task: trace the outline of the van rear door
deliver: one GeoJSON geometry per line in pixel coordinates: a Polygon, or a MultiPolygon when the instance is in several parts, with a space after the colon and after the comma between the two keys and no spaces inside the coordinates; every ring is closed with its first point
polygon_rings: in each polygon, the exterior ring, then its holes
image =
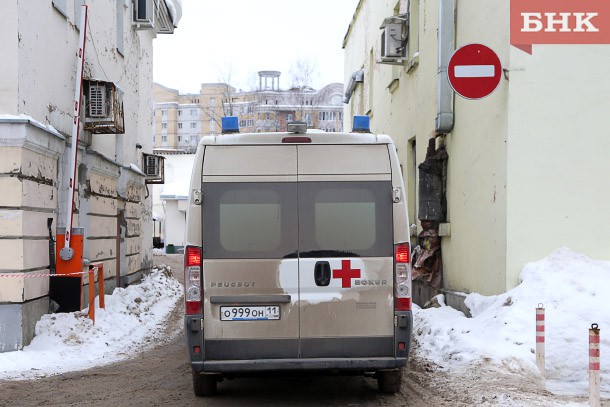
{"type": "Polygon", "coordinates": [[[203,226],[204,350],[205,360],[243,360],[289,358],[297,358],[299,329],[298,300],[297,217],[296,146],[292,145],[220,145],[206,147],[203,164],[202,194],[203,198],[203,226]]]}
{"type": "Polygon", "coordinates": [[[389,357],[394,356],[393,297],[393,239],[391,170],[387,145],[298,145],[299,268],[300,352],[302,358],[389,357]]]}

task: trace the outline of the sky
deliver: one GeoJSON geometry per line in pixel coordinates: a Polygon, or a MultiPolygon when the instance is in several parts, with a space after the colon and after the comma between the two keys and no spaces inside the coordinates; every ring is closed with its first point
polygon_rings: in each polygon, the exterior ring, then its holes
{"type": "MultiPolygon", "coordinates": [[[[478,374],[493,374],[494,369],[524,376],[539,376],[535,358],[535,309],[540,303],[545,308],[546,338],[546,389],[555,393],[588,397],[588,331],[592,323],[598,323],[601,340],[601,398],[610,398],[610,333],[610,309],[607,305],[607,294],[610,290],[610,262],[595,260],[566,248],[560,248],[541,260],[526,264],[520,275],[520,285],[504,294],[488,297],[473,292],[465,298],[472,315],[472,319],[444,304],[443,297],[439,297],[440,307],[426,309],[414,308],[413,356],[432,362],[440,369],[460,378],[466,370],[478,374]]],[[[157,269],[140,284],[118,289],[105,297],[106,310],[97,309],[95,326],[82,312],[44,315],[36,327],[36,338],[22,351],[0,353],[0,380],[32,379],[105,364],[135,356],[163,337],[162,328],[173,307],[181,305],[182,288],[176,279],[157,269]]],[[[589,403],[550,403],[546,397],[541,405],[585,406],[589,403]]],[[[511,404],[509,395],[501,398],[503,406],[523,406],[519,403],[511,404]]]]}
{"type": "Polygon", "coordinates": [[[332,82],[344,82],[343,56],[342,43],[359,0],[308,0],[304,2],[295,0],[182,0],[182,17],[173,35],[158,35],[154,41],[153,78],[155,82],[184,93],[194,93],[199,91],[201,83],[217,83],[230,76],[232,85],[239,89],[250,90],[258,84],[258,70],[280,70],[280,88],[285,89],[291,85],[289,72],[299,59],[313,65],[315,72],[313,86],[318,89],[332,82]]]}

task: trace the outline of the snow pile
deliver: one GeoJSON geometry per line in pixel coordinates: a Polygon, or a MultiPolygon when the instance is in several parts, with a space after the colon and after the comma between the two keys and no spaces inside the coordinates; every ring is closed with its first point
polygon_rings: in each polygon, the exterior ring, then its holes
{"type": "Polygon", "coordinates": [[[588,330],[593,322],[599,324],[601,341],[601,371],[602,395],[610,396],[610,359],[606,359],[610,353],[610,311],[604,295],[610,291],[610,262],[597,261],[563,247],[540,261],[527,264],[520,275],[521,284],[508,292],[497,296],[467,295],[466,304],[471,311],[472,318],[467,318],[461,313],[447,306],[423,310],[418,308],[414,313],[414,338],[418,345],[417,355],[449,370],[477,366],[501,369],[520,374],[539,375],[535,360],[535,310],[540,303],[545,307],[546,343],[546,385],[549,390],[559,393],[586,395],[588,390],[588,330]]]}
{"type": "Polygon", "coordinates": [[[44,124],[36,120],[30,116],[23,114],[18,115],[4,114],[0,114],[0,121],[28,121],[32,124],[42,129],[45,129],[57,136],[64,138],[52,125],[48,124],[44,124]]]}
{"type": "Polygon", "coordinates": [[[81,312],[44,315],[36,326],[36,335],[32,343],[21,351],[0,353],[0,379],[15,379],[40,377],[102,365],[125,359],[159,341],[167,339],[166,320],[181,298],[183,290],[179,282],[172,276],[168,268],[159,268],[144,277],[140,284],[115,289],[112,295],[105,295],[105,309],[100,309],[96,297],[95,324],[87,317],[87,309],[81,312]]]}

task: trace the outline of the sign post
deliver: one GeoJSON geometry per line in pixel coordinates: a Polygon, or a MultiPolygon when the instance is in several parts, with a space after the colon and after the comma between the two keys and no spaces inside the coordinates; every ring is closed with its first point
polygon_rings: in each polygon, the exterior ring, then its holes
{"type": "Polygon", "coordinates": [[[500,81],[502,73],[502,69],[500,61],[496,53],[485,45],[479,44],[468,44],[456,50],[450,58],[447,71],[449,83],[457,94],[467,99],[480,99],[485,97],[492,93],[497,87],[500,81]]]}

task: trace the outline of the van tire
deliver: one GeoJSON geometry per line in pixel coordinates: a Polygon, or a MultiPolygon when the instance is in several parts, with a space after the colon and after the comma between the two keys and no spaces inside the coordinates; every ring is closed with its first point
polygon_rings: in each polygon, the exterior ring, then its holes
{"type": "Polygon", "coordinates": [[[394,370],[390,370],[380,371],[377,374],[377,379],[379,392],[387,394],[394,394],[400,391],[401,386],[402,382],[402,369],[398,369],[394,370]]]}
{"type": "Polygon", "coordinates": [[[215,395],[217,390],[217,383],[218,381],[216,375],[212,375],[203,373],[192,372],[193,378],[193,387],[195,395],[201,397],[206,397],[215,395]]]}

